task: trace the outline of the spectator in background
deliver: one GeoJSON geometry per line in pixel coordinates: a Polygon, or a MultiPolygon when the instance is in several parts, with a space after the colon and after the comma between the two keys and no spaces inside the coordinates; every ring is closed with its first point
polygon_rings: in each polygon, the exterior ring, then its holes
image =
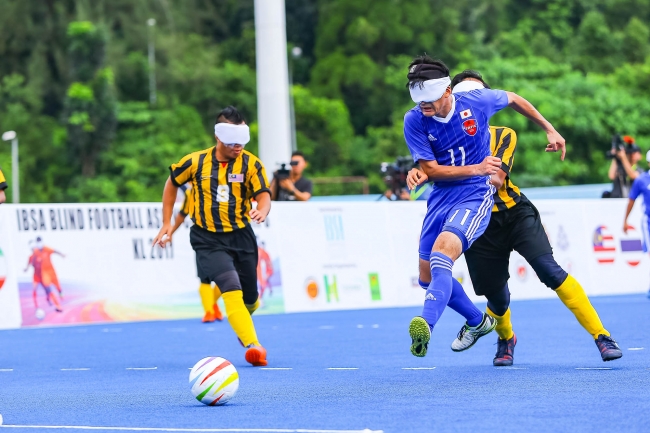
{"type": "Polygon", "coordinates": [[[302,174],[308,163],[304,155],[301,151],[293,151],[291,159],[291,169],[289,170],[288,177],[284,177],[279,171],[275,172],[271,185],[272,199],[276,201],[306,201],[311,198],[313,185],[309,179],[302,177],[302,174]]]}
{"type": "MultiPolygon", "coordinates": [[[[650,252],[650,233],[649,229],[650,215],[650,188],[650,174],[646,172],[641,173],[633,183],[629,196],[629,199],[624,220],[623,230],[626,234],[631,227],[628,223],[628,218],[633,208],[636,199],[642,194],[645,205],[641,223],[641,230],[643,237],[643,252],[650,252]]],[[[650,164],[650,151],[648,151],[646,155],[646,161],[650,164]]],[[[647,295],[650,299],[650,290],[647,295]]]]}
{"type": "Polygon", "coordinates": [[[632,183],[644,170],[638,167],[638,162],[642,159],[641,150],[635,143],[633,137],[629,136],[623,136],[624,146],[620,146],[612,150],[613,158],[611,162],[608,174],[609,179],[613,181],[613,188],[609,196],[605,193],[604,197],[609,198],[624,198],[629,196],[630,188],[632,183]]]}
{"type": "Polygon", "coordinates": [[[6,182],[6,180],[1,170],[0,171],[0,204],[5,202],[6,200],[6,196],[4,191],[7,187],[8,186],[6,182]]]}

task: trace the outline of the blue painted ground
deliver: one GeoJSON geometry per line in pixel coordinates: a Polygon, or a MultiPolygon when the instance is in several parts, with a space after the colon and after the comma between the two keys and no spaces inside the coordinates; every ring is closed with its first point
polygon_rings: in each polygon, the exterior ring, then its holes
{"type": "MultiPolygon", "coordinates": [[[[0,369],[14,371],[0,371],[0,409],[5,425],[107,426],[184,428],[369,429],[390,432],[470,431],[476,432],[492,430],[536,432],[649,431],[650,418],[650,301],[642,295],[592,298],[602,318],[625,352],[622,360],[603,364],[594,343],[558,300],[513,302],[512,315],[519,341],[515,354],[516,369],[493,368],[496,334],[488,336],[467,352],[456,354],[448,348],[462,322],[459,316],[448,310],[435,330],[428,357],[421,359],[409,355],[408,322],[420,309],[411,308],[264,316],[256,317],[258,332],[269,353],[270,367],[289,367],[293,370],[262,370],[246,366],[242,351],[226,322],[206,326],[194,320],[0,331],[0,369]],[[232,361],[241,373],[240,391],[232,402],[222,407],[205,407],[193,399],[187,384],[189,367],[207,355],[220,355],[232,361]],[[359,370],[328,370],[327,367],[355,367],[359,370]],[[431,367],[435,370],[402,370],[406,367],[431,367]],[[154,370],[126,370],[132,367],[158,367],[154,370]],[[609,370],[577,370],[590,367],[613,368],[609,370]],[[67,368],[89,368],[83,371],[61,371],[67,368]]],[[[6,428],[6,432],[35,430],[6,428]]]]}

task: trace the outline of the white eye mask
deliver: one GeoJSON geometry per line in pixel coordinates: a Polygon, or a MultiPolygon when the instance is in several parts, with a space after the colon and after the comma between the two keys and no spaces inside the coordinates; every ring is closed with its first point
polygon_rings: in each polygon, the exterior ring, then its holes
{"type": "Polygon", "coordinates": [[[433,102],[439,100],[443,95],[451,83],[450,77],[442,77],[444,78],[433,79],[422,82],[422,88],[419,82],[413,87],[409,89],[412,100],[417,104],[424,102],[433,102]]]}
{"type": "Polygon", "coordinates": [[[237,144],[244,146],[250,141],[250,134],[249,127],[243,123],[238,125],[227,123],[219,123],[215,125],[215,134],[221,142],[228,146],[233,146],[237,144]]]}
{"type": "Polygon", "coordinates": [[[481,89],[485,89],[485,86],[481,83],[477,81],[471,80],[467,80],[459,83],[453,88],[452,93],[457,94],[455,93],[468,92],[474,90],[481,89]]]}

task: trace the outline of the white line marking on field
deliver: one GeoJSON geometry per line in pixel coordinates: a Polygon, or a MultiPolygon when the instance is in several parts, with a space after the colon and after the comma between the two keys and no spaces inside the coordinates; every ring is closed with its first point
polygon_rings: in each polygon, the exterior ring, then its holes
{"type": "Polygon", "coordinates": [[[379,324],[374,324],[373,323],[372,328],[379,328],[379,324]]]}
{"type": "Polygon", "coordinates": [[[123,330],[120,328],[105,328],[100,331],[106,333],[113,332],[120,332],[123,330]]]}
{"type": "Polygon", "coordinates": [[[87,371],[91,369],[89,368],[62,368],[59,370],[64,371],[87,371]]]}
{"type": "Polygon", "coordinates": [[[115,427],[93,426],[50,426],[28,425],[0,425],[0,428],[48,429],[64,429],[87,430],[127,431],[147,431],[170,432],[206,432],[226,433],[230,432],[235,433],[326,433],[383,433],[383,430],[372,430],[368,429],[360,430],[333,430],[311,429],[281,429],[253,428],[249,429],[241,428],[162,428],[136,427],[115,427]]]}
{"type": "Polygon", "coordinates": [[[280,367],[261,367],[260,370],[292,370],[292,368],[280,367]]]}
{"type": "Polygon", "coordinates": [[[401,369],[404,370],[433,370],[437,368],[435,367],[405,367],[401,369]]]}
{"type": "Polygon", "coordinates": [[[633,351],[645,350],[644,349],[643,347],[635,347],[633,348],[628,348],[628,350],[633,351]]]}
{"type": "Polygon", "coordinates": [[[352,367],[329,367],[328,370],[357,370],[360,368],[352,367]]]}
{"type": "Polygon", "coordinates": [[[358,324],[357,327],[358,328],[360,329],[364,327],[364,325],[360,324],[358,324]]]}
{"type": "Polygon", "coordinates": [[[157,370],[157,367],[128,367],[130,368],[126,368],[126,370],[157,370]]]}
{"type": "Polygon", "coordinates": [[[170,328],[166,330],[169,332],[186,332],[187,329],[185,328],[170,328]]]}
{"type": "Polygon", "coordinates": [[[528,368],[523,367],[510,367],[506,366],[504,367],[499,367],[495,369],[500,370],[524,370],[528,368]]]}
{"type": "Polygon", "coordinates": [[[578,370],[612,370],[612,368],[610,367],[579,367],[574,369],[578,370]]]}
{"type": "Polygon", "coordinates": [[[215,331],[215,328],[213,327],[209,327],[205,329],[207,330],[205,331],[210,332],[215,331]]]}
{"type": "Polygon", "coordinates": [[[12,372],[15,370],[11,369],[0,369],[0,372],[12,372]]]}
{"type": "Polygon", "coordinates": [[[328,325],[322,325],[324,326],[320,326],[319,329],[329,330],[330,329],[334,329],[334,326],[328,325]]]}

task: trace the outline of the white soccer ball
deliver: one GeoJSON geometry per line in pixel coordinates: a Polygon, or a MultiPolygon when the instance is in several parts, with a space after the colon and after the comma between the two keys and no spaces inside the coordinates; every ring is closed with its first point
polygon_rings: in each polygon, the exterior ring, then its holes
{"type": "Polygon", "coordinates": [[[198,401],[210,406],[222,405],[229,401],[237,392],[239,385],[239,378],[238,373],[234,366],[224,358],[218,357],[208,357],[199,361],[192,369],[189,376],[189,381],[192,393],[198,401]]]}
{"type": "Polygon", "coordinates": [[[43,309],[39,308],[35,310],[35,316],[38,320],[42,320],[44,319],[46,314],[43,309]]]}

